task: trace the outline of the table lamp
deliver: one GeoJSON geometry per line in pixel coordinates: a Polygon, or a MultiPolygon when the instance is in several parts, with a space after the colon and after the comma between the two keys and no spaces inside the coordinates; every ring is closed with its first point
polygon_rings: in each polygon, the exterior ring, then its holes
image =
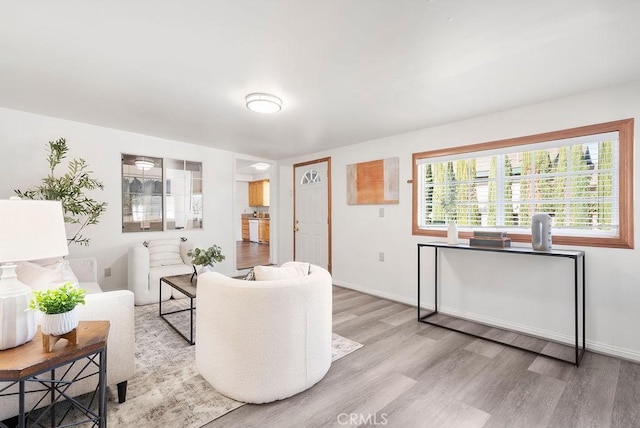
{"type": "Polygon", "coordinates": [[[0,200],[0,266],[2,273],[0,280],[0,350],[11,348],[24,344],[32,339],[36,329],[33,311],[28,310],[31,294],[31,289],[18,280],[15,270],[16,266],[15,262],[66,256],[68,251],[61,201],[25,200],[13,198],[8,200],[0,200]]]}

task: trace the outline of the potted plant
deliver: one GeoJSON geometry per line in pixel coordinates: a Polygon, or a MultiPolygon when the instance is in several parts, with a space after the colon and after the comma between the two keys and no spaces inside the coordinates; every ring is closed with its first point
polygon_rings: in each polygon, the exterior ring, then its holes
{"type": "Polygon", "coordinates": [[[76,243],[85,246],[89,246],[90,238],[84,237],[81,233],[86,226],[97,224],[102,214],[106,211],[107,203],[90,198],[88,194],[98,189],[103,190],[104,186],[102,182],[92,177],[87,162],[81,158],[74,158],[68,164],[68,171],[63,175],[55,176],[57,168],[67,156],[69,148],[65,139],[61,138],[57,140],[49,142],[49,154],[47,158],[49,166],[49,174],[41,180],[41,184],[31,189],[25,190],[13,190],[17,195],[23,199],[50,200],[57,200],[61,201],[66,223],[76,224],[75,231],[72,237],[67,239],[68,244],[76,243]]]}
{"type": "Polygon", "coordinates": [[[222,253],[221,247],[214,245],[206,249],[197,248],[197,247],[187,253],[187,256],[192,257],[192,263],[194,267],[194,276],[195,274],[213,270],[214,263],[218,263],[225,259],[225,257],[222,253]],[[201,266],[199,270],[196,271],[196,266],[201,266]]]}
{"type": "Polygon", "coordinates": [[[78,326],[79,322],[79,315],[76,307],[79,304],[85,304],[85,300],[86,290],[74,287],[71,282],[66,282],[57,288],[45,290],[37,290],[33,291],[33,297],[30,302],[29,308],[42,312],[42,316],[41,329],[43,334],[59,336],[69,332],[78,326]]]}

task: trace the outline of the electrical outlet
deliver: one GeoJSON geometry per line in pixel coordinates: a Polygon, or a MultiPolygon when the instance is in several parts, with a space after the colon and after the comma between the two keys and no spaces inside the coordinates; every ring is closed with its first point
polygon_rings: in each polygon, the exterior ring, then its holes
{"type": "Polygon", "coordinates": [[[379,260],[380,262],[384,262],[384,252],[379,252],[379,260]]]}
{"type": "Polygon", "coordinates": [[[380,208],[379,209],[379,217],[382,218],[384,217],[384,208],[382,207],[380,208]]]}
{"type": "Polygon", "coordinates": [[[111,268],[105,268],[104,271],[104,276],[106,277],[110,277],[111,275],[111,268]]]}

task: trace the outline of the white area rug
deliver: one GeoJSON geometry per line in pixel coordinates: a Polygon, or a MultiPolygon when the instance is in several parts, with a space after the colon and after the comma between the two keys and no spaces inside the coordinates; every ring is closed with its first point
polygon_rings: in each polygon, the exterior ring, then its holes
{"type": "MultiPolygon", "coordinates": [[[[210,384],[199,375],[195,366],[195,347],[190,345],[158,317],[158,305],[148,305],[135,308],[136,336],[136,374],[128,383],[127,401],[118,405],[116,387],[109,388],[108,407],[108,427],[138,426],[143,427],[199,427],[245,404],[223,396],[213,389],[210,384]]],[[[332,359],[334,361],[362,347],[361,344],[334,334],[333,339],[332,359]]],[[[169,307],[163,304],[163,312],[169,311],[169,307]]],[[[186,324],[184,332],[189,332],[186,324]]]]}

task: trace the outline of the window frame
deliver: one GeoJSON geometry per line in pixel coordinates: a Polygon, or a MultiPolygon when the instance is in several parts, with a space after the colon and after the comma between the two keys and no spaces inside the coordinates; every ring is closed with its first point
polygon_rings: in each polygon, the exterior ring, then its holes
{"type": "MultiPolygon", "coordinates": [[[[619,194],[618,200],[619,220],[619,235],[615,237],[553,235],[553,243],[559,245],[568,245],[634,249],[633,200],[633,166],[634,118],[629,118],[621,120],[544,133],[495,141],[414,153],[412,154],[412,235],[417,236],[440,237],[446,237],[446,230],[439,230],[419,228],[418,223],[418,207],[419,196],[418,161],[424,159],[501,149],[589,135],[617,131],[619,135],[619,162],[618,166],[619,194]]],[[[531,242],[531,233],[508,233],[513,242],[531,242]]],[[[469,239],[472,235],[472,231],[460,231],[458,236],[462,239],[469,239]]]]}

